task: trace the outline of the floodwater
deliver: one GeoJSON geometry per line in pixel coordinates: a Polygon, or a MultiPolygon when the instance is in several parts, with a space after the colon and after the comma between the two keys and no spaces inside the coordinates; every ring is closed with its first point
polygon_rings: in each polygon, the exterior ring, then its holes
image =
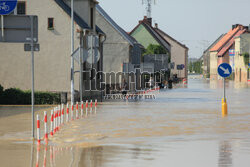
{"type": "MultiPolygon", "coordinates": [[[[250,90],[248,85],[227,82],[228,117],[221,117],[221,103],[223,82],[207,81],[199,79],[190,79],[187,87],[178,84],[175,89],[158,92],[154,92],[156,99],[153,100],[105,102],[97,106],[97,112],[63,125],[60,130],[51,138],[50,136],[47,146],[43,141],[39,147],[30,139],[31,131],[30,107],[12,107],[4,106],[0,107],[0,158],[1,166],[5,167],[27,167],[31,166],[54,167],[139,167],[169,167],[249,167],[250,163],[250,90]]],[[[48,107],[40,108],[36,107],[36,114],[42,114],[43,110],[51,111],[48,107]]]]}

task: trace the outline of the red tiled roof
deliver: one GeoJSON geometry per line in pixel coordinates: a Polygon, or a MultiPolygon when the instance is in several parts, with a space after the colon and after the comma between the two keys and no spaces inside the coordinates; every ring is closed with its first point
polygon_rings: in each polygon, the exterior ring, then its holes
{"type": "Polygon", "coordinates": [[[235,40],[234,38],[239,36],[245,32],[246,32],[246,29],[242,29],[236,33],[231,39],[230,41],[225,44],[227,45],[224,45],[222,49],[221,49],[217,55],[218,56],[223,56],[230,48],[233,44],[234,44],[235,40]]]}
{"type": "Polygon", "coordinates": [[[218,42],[215,46],[210,49],[210,51],[220,51],[220,50],[233,36],[239,31],[242,26],[240,25],[236,28],[232,29],[218,42]]]}

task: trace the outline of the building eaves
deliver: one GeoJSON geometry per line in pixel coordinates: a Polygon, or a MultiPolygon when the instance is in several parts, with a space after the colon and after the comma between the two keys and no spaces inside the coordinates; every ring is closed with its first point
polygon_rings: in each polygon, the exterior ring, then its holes
{"type": "Polygon", "coordinates": [[[223,56],[230,48],[235,42],[235,37],[237,37],[244,33],[245,31],[246,33],[246,29],[243,29],[239,31],[231,38],[231,40],[227,42],[219,52],[217,55],[218,56],[223,56]]]}
{"type": "Polygon", "coordinates": [[[228,41],[230,41],[231,38],[239,31],[241,26],[239,26],[235,28],[230,30],[223,38],[219,40],[217,44],[210,49],[211,52],[215,51],[219,52],[228,41]]]}
{"type": "MultiPolygon", "coordinates": [[[[85,21],[75,12],[74,13],[74,20],[82,29],[86,29],[90,30],[91,29],[85,21]]],[[[68,14],[69,17],[71,17],[71,8],[62,0],[54,0],[63,10],[64,12],[68,14]]],[[[96,30],[98,33],[105,34],[98,26],[96,26],[96,30]]]]}
{"type": "Polygon", "coordinates": [[[209,50],[219,42],[226,34],[224,34],[220,35],[208,48],[203,52],[205,53],[209,52],[209,50]]]}
{"type": "Polygon", "coordinates": [[[165,33],[165,32],[158,28],[153,28],[159,33],[163,35],[161,36],[166,36],[178,44],[182,47],[188,50],[189,48],[183,44],[182,44],[178,41],[172,37],[165,33]]]}
{"type": "Polygon", "coordinates": [[[96,9],[99,13],[99,14],[103,16],[106,21],[119,33],[122,37],[130,43],[131,46],[132,44],[132,46],[138,42],[134,39],[116,23],[104,10],[100,5],[96,5],[96,9]]]}
{"type": "Polygon", "coordinates": [[[171,46],[159,33],[154,30],[154,28],[146,23],[142,22],[141,24],[145,27],[154,38],[163,46],[166,50],[171,51],[171,46]]]}

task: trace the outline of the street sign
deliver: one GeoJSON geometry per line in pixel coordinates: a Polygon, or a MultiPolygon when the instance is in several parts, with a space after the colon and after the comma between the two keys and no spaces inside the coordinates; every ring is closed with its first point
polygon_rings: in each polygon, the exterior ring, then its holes
{"type": "Polygon", "coordinates": [[[98,48],[93,48],[93,55],[92,53],[92,49],[89,49],[88,51],[87,62],[90,64],[94,64],[98,62],[100,58],[100,53],[98,48]]]}
{"type": "MultiPolygon", "coordinates": [[[[31,51],[31,44],[24,44],[24,51],[31,51]]],[[[40,51],[40,45],[38,44],[34,44],[34,51],[40,51]]]]}
{"type": "Polygon", "coordinates": [[[181,65],[177,65],[177,70],[183,70],[184,66],[185,65],[179,64],[181,65]]]}
{"type": "Polygon", "coordinates": [[[73,53],[71,56],[73,57],[75,61],[79,64],[79,58],[80,48],[78,47],[73,53]]]}
{"type": "Polygon", "coordinates": [[[0,15],[7,15],[11,13],[15,8],[17,4],[17,0],[0,0],[0,15]]]}
{"type": "Polygon", "coordinates": [[[170,63],[170,68],[173,69],[174,69],[175,65],[175,62],[171,62],[173,63],[170,63]]]}
{"type": "Polygon", "coordinates": [[[229,52],[229,56],[235,56],[235,49],[230,49],[229,52]]]}
{"type": "Polygon", "coordinates": [[[229,64],[225,63],[223,63],[219,65],[218,69],[218,73],[221,77],[225,78],[230,76],[232,72],[232,68],[229,64]]]}
{"type": "MultiPolygon", "coordinates": [[[[22,43],[27,43],[31,42],[31,22],[31,17],[33,17],[33,30],[34,38],[33,42],[36,43],[38,42],[38,18],[37,16],[23,15],[7,15],[9,16],[4,16],[3,22],[3,26],[4,32],[3,30],[3,35],[0,35],[0,42],[22,43]]],[[[2,29],[2,25],[0,25],[0,29],[2,29]]],[[[2,17],[0,20],[2,23],[2,17]]]]}

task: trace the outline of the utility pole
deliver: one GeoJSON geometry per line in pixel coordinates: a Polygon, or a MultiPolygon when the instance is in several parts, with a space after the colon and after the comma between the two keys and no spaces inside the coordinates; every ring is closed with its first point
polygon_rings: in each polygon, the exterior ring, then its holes
{"type": "Polygon", "coordinates": [[[74,59],[72,53],[73,55],[74,49],[74,0],[71,0],[71,103],[73,106],[74,102],[74,59]]]}

